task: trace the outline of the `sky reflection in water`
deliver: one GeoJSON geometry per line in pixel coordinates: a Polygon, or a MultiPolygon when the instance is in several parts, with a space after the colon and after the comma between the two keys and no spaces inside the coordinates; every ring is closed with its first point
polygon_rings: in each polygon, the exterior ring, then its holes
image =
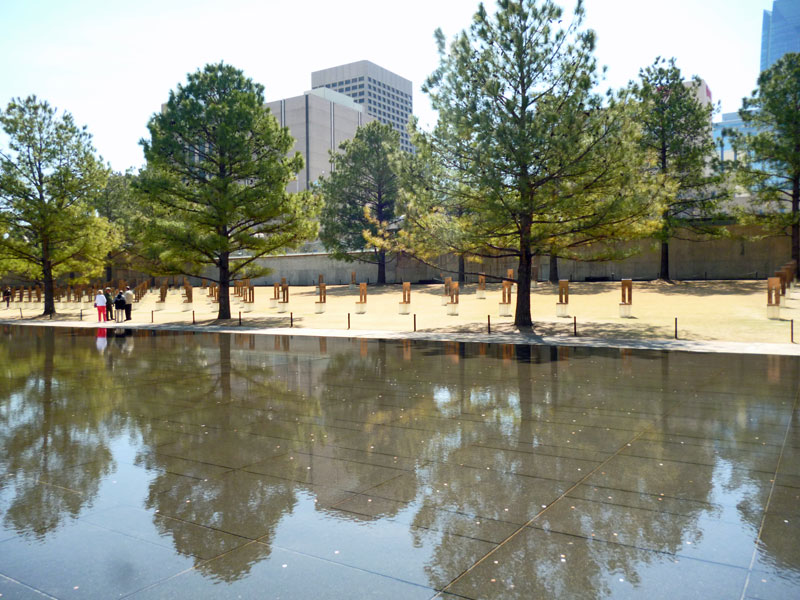
{"type": "Polygon", "coordinates": [[[693,354],[576,348],[109,330],[4,327],[0,331],[0,587],[3,597],[38,597],[37,590],[59,598],[260,596],[334,598],[431,598],[440,590],[467,598],[597,597],[800,597],[800,428],[797,408],[800,360],[790,357],[693,354]]]}

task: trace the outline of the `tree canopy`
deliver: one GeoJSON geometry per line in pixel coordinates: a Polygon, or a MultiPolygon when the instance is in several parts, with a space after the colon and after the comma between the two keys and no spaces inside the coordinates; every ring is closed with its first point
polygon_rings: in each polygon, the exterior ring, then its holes
{"type": "Polygon", "coordinates": [[[441,166],[418,166],[416,193],[406,195],[403,210],[406,226],[403,239],[408,246],[455,251],[478,257],[518,257],[518,290],[515,325],[531,326],[530,293],[532,256],[553,250],[562,256],[596,257],[616,253],[618,242],[651,231],[662,188],[661,179],[650,175],[634,121],[636,106],[625,97],[592,92],[600,78],[593,56],[595,33],[582,29],[583,3],[578,1],[572,22],[561,29],[562,10],[550,0],[499,0],[495,14],[490,16],[481,4],[470,28],[457,35],[447,50],[443,33],[436,31],[442,63],[423,85],[440,117],[432,134],[417,133],[415,140],[421,162],[427,160],[441,166]],[[442,208],[442,197],[448,198],[449,207],[442,208]]]}
{"type": "Polygon", "coordinates": [[[6,232],[0,239],[0,252],[8,269],[44,285],[44,314],[54,314],[54,280],[61,276],[74,272],[78,281],[99,275],[109,250],[119,241],[116,232],[107,220],[94,214],[90,201],[98,195],[105,184],[108,172],[95,153],[89,132],[76,125],[72,116],[65,112],[58,116],[55,108],[34,96],[12,100],[4,112],[0,113],[0,123],[8,138],[8,150],[0,151],[0,229],[6,232]]]}
{"type": "Polygon", "coordinates": [[[329,176],[320,180],[319,188],[325,201],[321,215],[320,239],[336,260],[357,260],[378,264],[378,284],[386,283],[386,249],[380,245],[371,243],[370,239],[382,232],[387,235],[394,224],[399,187],[399,134],[390,126],[374,121],[357,129],[354,139],[343,142],[339,148],[340,152],[331,152],[332,171],[329,176]]]}
{"type": "Polygon", "coordinates": [[[189,76],[185,85],[178,85],[161,112],[153,115],[148,124],[151,140],[142,140],[147,166],[135,184],[151,213],[146,224],[149,255],[162,272],[208,277],[220,283],[219,319],[230,318],[229,287],[232,280],[263,275],[269,272],[258,259],[298,246],[316,235],[319,200],[309,193],[290,194],[285,189],[304,165],[300,153],[288,156],[294,142],[287,128],[282,128],[264,105],[264,89],[232,66],[220,63],[208,65],[189,76]],[[207,273],[209,268],[215,269],[216,276],[207,273]]]}
{"type": "Polygon", "coordinates": [[[768,233],[791,236],[791,256],[800,266],[800,53],[788,53],[759,75],[757,86],[750,98],[745,98],[739,114],[745,124],[756,131],[751,134],[731,131],[737,151],[736,169],[738,181],[753,193],[753,203],[749,208],[749,216],[766,226],[768,233]]]}
{"type": "Polygon", "coordinates": [[[112,269],[114,265],[123,265],[127,267],[139,266],[146,267],[146,265],[138,265],[136,259],[141,253],[142,230],[139,204],[132,184],[138,176],[130,169],[124,173],[112,172],[103,190],[89,202],[98,215],[104,218],[115,227],[119,235],[119,243],[111,248],[106,258],[106,281],[112,281],[112,269]]]}
{"type": "Polygon", "coordinates": [[[720,178],[713,168],[714,144],[711,133],[712,105],[701,102],[697,95],[702,91],[701,81],[697,76],[685,82],[674,59],[665,60],[659,57],[649,66],[640,71],[640,84],[636,90],[638,99],[642,102],[641,121],[642,131],[641,144],[644,150],[655,157],[655,165],[659,172],[674,183],[674,192],[665,198],[660,227],[656,234],[661,247],[660,279],[670,280],[669,241],[687,231],[707,235],[718,234],[721,230],[712,226],[723,197],[720,178]]]}

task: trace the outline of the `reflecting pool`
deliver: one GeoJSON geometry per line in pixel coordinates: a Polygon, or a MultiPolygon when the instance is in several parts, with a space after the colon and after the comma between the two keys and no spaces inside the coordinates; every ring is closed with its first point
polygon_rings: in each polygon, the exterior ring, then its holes
{"type": "Polygon", "coordinates": [[[0,589],[3,598],[523,598],[799,598],[800,592],[800,360],[796,357],[679,353],[560,347],[398,341],[6,326],[0,329],[0,589]]]}

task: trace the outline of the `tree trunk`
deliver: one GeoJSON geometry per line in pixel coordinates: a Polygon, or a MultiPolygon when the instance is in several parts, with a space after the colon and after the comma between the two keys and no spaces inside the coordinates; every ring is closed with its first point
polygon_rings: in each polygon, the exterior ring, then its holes
{"type": "Polygon", "coordinates": [[[792,201],[792,213],[793,221],[791,231],[791,258],[795,261],[796,267],[795,277],[800,277],[800,177],[793,178],[792,201]]]}
{"type": "Polygon", "coordinates": [[[532,326],[531,310],[531,299],[530,295],[532,266],[532,253],[530,247],[530,232],[531,226],[530,219],[523,219],[520,237],[520,255],[517,280],[517,299],[514,325],[518,327],[528,327],[532,326]]]}
{"type": "Polygon", "coordinates": [[[47,327],[43,332],[44,343],[44,361],[42,375],[43,379],[42,402],[41,406],[43,414],[41,429],[37,434],[42,439],[42,445],[40,451],[40,463],[44,474],[49,473],[49,463],[53,417],[53,388],[55,345],[55,329],[47,327]]]}
{"type": "MultiPolygon", "coordinates": [[[[669,224],[669,212],[667,208],[662,213],[661,248],[661,257],[659,274],[658,278],[668,282],[670,281],[669,262],[669,242],[671,235],[669,224]]],[[[667,143],[666,138],[662,138],[660,153],[661,159],[661,173],[667,175],[667,143]]]]}
{"type": "Polygon", "coordinates": [[[43,240],[42,255],[42,267],[44,290],[44,310],[43,315],[50,315],[55,314],[54,295],[54,286],[51,261],[50,256],[49,244],[47,240],[43,240]]]}
{"type": "Polygon", "coordinates": [[[105,269],[106,277],[105,275],[105,280],[106,282],[110,282],[112,281],[113,273],[112,266],[110,263],[111,259],[112,261],[112,256],[110,252],[109,252],[107,256],[107,260],[109,261],[105,269]]]}
{"type": "Polygon", "coordinates": [[[385,250],[380,250],[378,253],[378,278],[377,285],[384,285],[386,282],[386,254],[385,250]]]}
{"type": "Polygon", "coordinates": [[[558,263],[558,258],[555,254],[550,254],[549,259],[549,282],[556,284],[559,282],[558,263]]]}
{"type": "Polygon", "coordinates": [[[230,277],[229,260],[229,252],[224,252],[220,254],[219,269],[219,300],[218,319],[231,319],[229,291],[229,281],[230,277]]]}
{"type": "Polygon", "coordinates": [[[459,284],[465,284],[465,258],[463,254],[459,254],[458,259],[458,280],[459,284]]]}
{"type": "Polygon", "coordinates": [[[661,241],[661,256],[659,278],[665,281],[670,281],[669,262],[669,241],[661,241]]]}

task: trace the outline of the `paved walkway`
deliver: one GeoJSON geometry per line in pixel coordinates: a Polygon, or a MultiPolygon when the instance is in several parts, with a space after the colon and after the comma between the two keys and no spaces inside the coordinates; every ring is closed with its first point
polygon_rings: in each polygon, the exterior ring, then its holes
{"type": "MultiPolygon", "coordinates": [[[[666,350],[690,352],[742,354],[763,354],[793,356],[800,356],[800,344],[790,344],[743,342],[654,339],[648,340],[555,336],[543,336],[532,333],[512,333],[426,332],[404,332],[381,330],[304,329],[282,327],[256,328],[244,326],[216,325],[146,324],[131,322],[123,325],[126,329],[149,330],[193,331],[261,335],[282,335],[320,337],[440,341],[505,344],[536,344],[585,347],[604,347],[651,350],[666,350]]],[[[34,321],[0,320],[0,325],[46,326],[93,329],[101,326],[111,330],[120,326],[115,323],[100,324],[86,321],[56,321],[40,320],[34,321]]]]}

